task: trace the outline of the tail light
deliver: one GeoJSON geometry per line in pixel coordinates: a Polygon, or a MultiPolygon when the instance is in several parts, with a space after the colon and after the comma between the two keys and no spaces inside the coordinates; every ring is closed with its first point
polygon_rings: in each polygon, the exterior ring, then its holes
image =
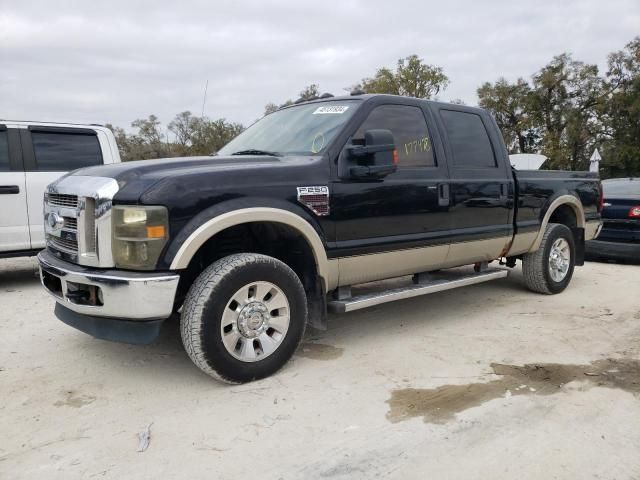
{"type": "Polygon", "coordinates": [[[640,205],[636,205],[638,206],[633,206],[629,211],[629,215],[628,213],[629,218],[640,218],[640,205]]]}

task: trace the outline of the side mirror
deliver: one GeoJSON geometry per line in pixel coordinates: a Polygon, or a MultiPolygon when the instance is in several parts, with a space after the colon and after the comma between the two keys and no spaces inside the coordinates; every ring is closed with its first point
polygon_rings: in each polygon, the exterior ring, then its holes
{"type": "Polygon", "coordinates": [[[396,171],[397,167],[397,153],[394,142],[393,134],[389,130],[379,129],[366,131],[364,137],[364,145],[348,145],[340,158],[339,165],[339,178],[378,179],[396,171]]]}

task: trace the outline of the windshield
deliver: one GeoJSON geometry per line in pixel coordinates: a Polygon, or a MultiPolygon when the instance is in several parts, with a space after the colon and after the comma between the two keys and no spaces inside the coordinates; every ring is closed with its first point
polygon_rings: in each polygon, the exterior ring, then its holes
{"type": "Polygon", "coordinates": [[[219,151],[217,155],[231,155],[238,152],[253,154],[260,152],[272,152],[279,155],[296,154],[309,155],[322,153],[334,137],[353,114],[359,105],[358,101],[348,100],[316,103],[296,106],[277,111],[266,116],[254,124],[234,139],[219,151]]]}
{"type": "Polygon", "coordinates": [[[630,179],[626,179],[624,180],[606,180],[602,182],[603,187],[605,196],[624,195],[622,196],[633,195],[640,196],[640,180],[630,179]]]}

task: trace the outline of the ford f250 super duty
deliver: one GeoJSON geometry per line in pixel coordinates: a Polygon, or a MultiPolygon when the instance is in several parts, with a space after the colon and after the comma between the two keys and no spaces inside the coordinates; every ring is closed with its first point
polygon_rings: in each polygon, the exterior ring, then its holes
{"type": "Polygon", "coordinates": [[[144,344],[155,339],[164,320],[179,312],[182,341],[192,361],[209,375],[228,382],[244,382],[271,375],[292,356],[308,324],[322,329],[329,310],[338,313],[507,276],[507,268],[488,268],[487,263],[498,259],[511,268],[521,259],[525,284],[536,293],[556,294],[568,287],[575,265],[582,265],[585,241],[596,237],[601,226],[602,190],[597,174],[582,172],[518,171],[512,168],[495,120],[481,109],[389,95],[357,95],[316,99],[283,108],[261,119],[211,157],[143,161],[80,169],[49,185],[44,203],[47,249],[39,255],[42,283],[55,299],[58,319],[98,338],[144,344]]]}

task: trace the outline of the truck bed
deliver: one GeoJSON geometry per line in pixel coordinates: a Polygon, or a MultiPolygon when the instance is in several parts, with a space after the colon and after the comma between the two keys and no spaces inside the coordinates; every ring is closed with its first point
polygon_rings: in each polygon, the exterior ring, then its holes
{"type": "Polygon", "coordinates": [[[518,196],[518,201],[516,207],[515,220],[516,232],[521,233],[528,230],[539,228],[541,218],[553,200],[563,195],[569,195],[576,196],[581,202],[584,213],[584,218],[586,222],[599,218],[598,208],[601,193],[598,173],[582,171],[534,170],[517,170],[513,170],[518,196]]]}

